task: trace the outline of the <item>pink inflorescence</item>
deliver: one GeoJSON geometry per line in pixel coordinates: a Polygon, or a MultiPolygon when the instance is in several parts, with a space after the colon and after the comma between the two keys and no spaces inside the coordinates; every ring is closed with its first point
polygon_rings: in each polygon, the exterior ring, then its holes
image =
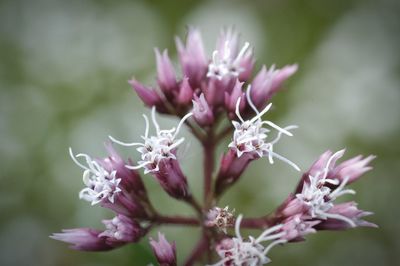
{"type": "MultiPolygon", "coordinates": [[[[264,118],[271,107],[270,101],[274,94],[281,90],[283,82],[297,71],[297,65],[285,66],[281,69],[263,66],[257,74],[253,74],[254,62],[253,49],[248,42],[241,44],[237,33],[232,29],[222,30],[214,52],[208,57],[204,51],[200,31],[190,27],[185,43],[176,38],[179,61],[182,73],[177,75],[167,51],[155,50],[157,66],[157,87],[145,86],[133,78],[128,82],[145,105],[152,109],[150,117],[144,115],[144,133],[138,141],[126,142],[110,136],[106,143],[107,157],[94,159],[86,154],[76,154],[70,149],[71,158],[83,171],[83,182],[85,186],[79,194],[80,198],[115,212],[115,218],[103,221],[104,229],[80,228],[63,230],[52,235],[54,239],[69,243],[73,249],[88,251],[100,251],[113,249],[129,243],[136,243],[158,225],[167,224],[201,227],[202,234],[186,261],[178,264],[191,265],[198,263],[213,265],[236,265],[240,266],[263,265],[270,262],[269,253],[273,246],[304,240],[306,235],[322,230],[342,230],[360,226],[377,227],[373,224],[362,219],[372,213],[360,210],[354,201],[336,203],[337,199],[344,195],[355,194],[354,190],[346,187],[372,168],[369,164],[375,156],[357,156],[340,163],[336,162],[344,155],[344,150],[323,153],[309,169],[301,175],[297,187],[274,212],[254,218],[235,217],[234,211],[218,206],[218,200],[241,176],[251,162],[262,158],[271,164],[277,159],[300,172],[299,166],[274,150],[282,136],[293,136],[294,125],[282,127],[264,118]],[[184,140],[180,133],[185,125],[202,146],[204,154],[204,196],[201,201],[194,198],[176,153],[184,140]],[[152,175],[168,195],[192,206],[197,215],[192,217],[182,216],[168,216],[160,214],[150,201],[142,179],[143,175],[152,175]],[[114,150],[113,143],[133,149],[140,158],[137,162],[123,158],[114,150]],[[156,113],[175,116],[180,119],[175,127],[162,129],[158,123],[156,113]],[[216,148],[229,135],[230,141],[217,165],[216,158],[216,148]],[[240,232],[242,227],[262,230],[260,235],[243,237],[240,232]],[[138,173],[143,168],[143,174],[138,173]]],[[[178,265],[175,242],[171,243],[159,232],[157,241],[150,237],[150,245],[160,266],[178,265]]]]}

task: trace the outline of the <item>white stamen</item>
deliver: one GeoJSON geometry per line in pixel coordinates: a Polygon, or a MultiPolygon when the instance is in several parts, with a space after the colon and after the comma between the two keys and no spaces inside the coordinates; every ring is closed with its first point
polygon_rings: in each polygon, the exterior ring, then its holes
{"type": "Polygon", "coordinates": [[[156,120],[155,115],[156,108],[153,105],[151,113],[152,121],[155,127],[157,134],[159,134],[160,130],[159,124],[158,124],[156,120]]]}
{"type": "Polygon", "coordinates": [[[129,143],[121,141],[116,139],[110,135],[108,136],[111,141],[118,144],[122,146],[128,146],[126,147],[133,146],[143,146],[143,144],[141,143],[129,143]]]}
{"type": "Polygon", "coordinates": [[[82,189],[79,194],[80,198],[90,202],[92,206],[106,199],[112,203],[114,203],[115,195],[121,191],[119,184],[121,180],[120,178],[116,178],[116,171],[109,172],[104,169],[99,163],[91,159],[91,157],[86,154],[80,154],[74,155],[71,148],[69,148],[69,152],[72,159],[78,166],[85,170],[83,174],[83,182],[87,187],[82,189]],[[77,157],[84,157],[88,166],[85,166],[77,160],[77,157]]]}
{"type": "Polygon", "coordinates": [[[217,252],[221,259],[221,260],[212,266],[223,265],[228,262],[232,265],[250,265],[254,266],[268,264],[270,260],[267,255],[271,248],[279,244],[285,243],[288,241],[282,238],[287,233],[283,232],[278,232],[282,229],[283,225],[277,225],[262,232],[260,236],[256,238],[249,236],[247,240],[243,239],[240,233],[240,226],[243,216],[239,215],[236,220],[235,227],[235,232],[236,236],[229,240],[227,240],[232,242],[224,248],[223,243],[218,247],[217,252]],[[273,241],[266,246],[266,247],[261,244],[268,241],[273,241]]]}
{"type": "Polygon", "coordinates": [[[240,104],[241,98],[239,97],[236,103],[235,113],[242,123],[244,122],[244,120],[241,116],[240,111],[240,104]]]}
{"type": "Polygon", "coordinates": [[[272,104],[268,104],[260,113],[253,103],[250,96],[251,86],[249,86],[246,92],[247,101],[256,114],[256,116],[249,120],[244,120],[240,113],[240,104],[241,98],[239,97],[236,103],[236,108],[235,112],[240,121],[241,122],[232,121],[235,129],[233,135],[233,141],[227,146],[235,150],[238,157],[242,156],[245,153],[255,153],[260,157],[264,156],[268,158],[269,162],[273,164],[273,158],[276,158],[288,164],[298,171],[300,171],[299,167],[294,163],[273,151],[273,145],[277,143],[282,134],[293,136],[293,135],[289,130],[298,127],[296,126],[290,126],[282,128],[270,121],[262,121],[261,118],[271,108],[272,104]],[[269,129],[263,127],[263,125],[267,125],[274,129],[278,130],[278,136],[270,142],[266,142],[267,136],[268,138],[269,129]]]}
{"type": "Polygon", "coordinates": [[[241,67],[242,61],[248,51],[250,46],[248,42],[245,43],[239,52],[235,54],[237,40],[235,36],[230,36],[233,35],[228,33],[226,37],[227,40],[224,43],[223,47],[219,48],[223,50],[217,50],[213,51],[212,56],[212,60],[208,67],[207,77],[212,77],[221,80],[225,77],[238,77],[240,73],[246,70],[241,67]]]}
{"type": "Polygon", "coordinates": [[[250,106],[257,115],[259,112],[257,108],[255,106],[251,98],[250,91],[251,93],[251,87],[252,89],[251,85],[248,85],[246,92],[246,99],[248,99],[248,102],[250,106]]]}
{"type": "Polygon", "coordinates": [[[153,107],[151,113],[151,118],[157,134],[153,136],[149,136],[149,121],[146,115],[143,115],[145,122],[145,133],[142,137],[145,143],[127,143],[117,140],[110,136],[111,141],[124,146],[141,146],[136,149],[141,155],[141,159],[136,166],[128,165],[124,166],[127,168],[136,170],[144,167],[145,174],[159,171],[159,162],[165,159],[177,159],[174,153],[176,148],[184,141],[184,138],[176,139],[179,132],[186,120],[194,114],[190,113],[186,114],[179,122],[177,126],[167,130],[161,130],[156,118],[155,111],[155,107],[153,107]]]}
{"type": "Polygon", "coordinates": [[[180,120],[180,123],[179,121],[178,125],[174,134],[173,137],[174,138],[176,137],[180,130],[180,129],[186,120],[194,114],[191,112],[187,114],[180,120]]]}
{"type": "Polygon", "coordinates": [[[344,150],[340,150],[331,156],[328,160],[322,171],[318,172],[313,176],[309,175],[309,182],[304,182],[302,192],[295,196],[304,203],[309,208],[309,212],[312,217],[322,219],[324,220],[329,218],[341,220],[347,223],[352,227],[356,226],[355,222],[351,219],[343,215],[329,212],[334,206],[334,201],[339,197],[343,195],[357,193],[351,189],[344,189],[348,182],[349,177],[345,177],[341,182],[337,179],[333,179],[327,178],[332,164],[344,154],[344,150]],[[338,186],[333,190],[326,184],[338,186]]]}

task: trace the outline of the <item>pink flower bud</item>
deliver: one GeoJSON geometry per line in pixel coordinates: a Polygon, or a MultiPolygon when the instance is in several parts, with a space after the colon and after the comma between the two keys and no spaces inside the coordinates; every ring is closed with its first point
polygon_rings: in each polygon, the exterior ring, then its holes
{"type": "Polygon", "coordinates": [[[120,185],[128,192],[132,192],[136,195],[140,196],[143,198],[147,198],[147,193],[142,180],[139,174],[134,170],[126,167],[127,164],[115,150],[111,142],[109,141],[105,143],[106,150],[108,151],[109,156],[103,159],[97,161],[108,171],[116,171],[116,175],[121,179],[120,185]]]}
{"type": "Polygon", "coordinates": [[[150,239],[150,244],[160,266],[175,266],[177,265],[176,252],[176,245],[174,241],[171,245],[168,241],[167,241],[165,237],[162,233],[158,232],[158,241],[156,241],[151,238],[150,239]]]}
{"type": "Polygon", "coordinates": [[[232,91],[236,83],[237,78],[229,77],[221,80],[217,79],[210,79],[207,84],[203,85],[202,90],[208,103],[212,106],[223,106],[225,102],[225,93],[226,93],[230,94],[232,91]]]}
{"type": "Polygon", "coordinates": [[[290,194],[277,210],[275,214],[279,217],[283,217],[285,218],[293,216],[297,214],[300,214],[306,211],[306,209],[303,203],[296,198],[294,194],[290,194]]]}
{"type": "Polygon", "coordinates": [[[221,158],[221,164],[219,172],[217,176],[216,185],[216,193],[219,194],[228,187],[234,184],[239,178],[248,165],[251,161],[257,158],[257,155],[250,153],[244,153],[241,157],[237,157],[236,151],[230,148],[227,153],[221,158]]]}
{"type": "Polygon", "coordinates": [[[126,216],[122,215],[119,215],[110,220],[103,220],[102,222],[107,229],[100,234],[99,233],[99,237],[106,237],[106,243],[112,246],[119,246],[122,244],[132,242],[136,242],[144,235],[144,230],[140,227],[139,223],[126,216]]]}
{"type": "Polygon", "coordinates": [[[157,66],[157,80],[159,85],[161,89],[165,94],[166,96],[170,95],[172,91],[176,91],[178,89],[175,72],[172,64],[169,58],[167,50],[164,50],[162,54],[161,55],[157,48],[155,50],[157,66]]]}
{"type": "Polygon", "coordinates": [[[205,76],[207,69],[207,59],[204,51],[203,44],[200,32],[194,28],[190,28],[186,40],[186,45],[184,45],[180,39],[176,37],[176,44],[183,73],[187,77],[191,87],[194,89],[199,88],[202,80],[205,76]]]}
{"type": "Polygon", "coordinates": [[[55,233],[50,236],[53,239],[57,240],[71,244],[70,247],[72,249],[84,251],[103,251],[108,250],[114,248],[107,244],[105,238],[98,237],[101,231],[89,228],[76,228],[74,229],[66,229],[62,230],[62,233],[55,233]]]}
{"type": "Polygon", "coordinates": [[[167,112],[164,103],[162,99],[154,89],[145,86],[140,83],[134,79],[133,79],[128,81],[128,82],[132,87],[135,91],[140,99],[142,100],[145,105],[149,107],[156,106],[156,107],[158,111],[163,113],[167,112]]]}
{"type": "Polygon", "coordinates": [[[204,94],[201,94],[198,98],[195,94],[194,96],[193,105],[193,115],[197,123],[201,126],[211,125],[214,121],[214,116],[212,111],[204,96],[204,94]]]}
{"type": "Polygon", "coordinates": [[[239,68],[242,69],[238,77],[239,81],[244,82],[249,80],[251,76],[253,68],[254,68],[255,60],[253,56],[253,52],[252,49],[249,49],[244,56],[240,63],[240,64],[239,68]]]}
{"type": "Polygon", "coordinates": [[[275,69],[273,65],[268,71],[264,65],[256,76],[251,84],[252,88],[251,94],[251,98],[253,102],[256,107],[262,109],[276,92],[279,91],[283,82],[297,71],[297,65],[290,65],[280,69],[275,69]]]}
{"type": "Polygon", "coordinates": [[[231,92],[232,93],[225,92],[225,108],[227,109],[229,117],[232,119],[236,117],[235,110],[236,112],[236,105],[238,101],[239,98],[244,99],[240,101],[239,111],[243,111],[246,105],[246,103],[245,98],[246,100],[245,94],[242,89],[243,82],[239,82],[239,80],[237,80],[231,92]]]}
{"type": "Polygon", "coordinates": [[[189,80],[186,76],[182,81],[180,85],[179,92],[177,99],[178,104],[182,105],[183,106],[187,105],[192,101],[193,91],[189,83],[189,80]]]}
{"type": "MultiPolygon", "coordinates": [[[[363,217],[368,216],[373,214],[372,212],[368,212],[361,210],[357,209],[357,204],[354,202],[346,202],[344,203],[338,204],[332,207],[329,211],[330,215],[331,214],[342,216],[353,221],[356,226],[371,227],[378,227],[376,224],[368,222],[362,219],[363,217]]],[[[349,223],[338,219],[330,218],[325,220],[324,220],[319,224],[315,227],[319,230],[342,230],[352,228],[349,223]]]]}
{"type": "Polygon", "coordinates": [[[159,164],[159,170],[152,172],[153,176],[157,179],[164,190],[172,197],[179,199],[185,199],[191,196],[188,186],[187,180],[181,169],[178,161],[173,159],[162,159],[159,164]]]}
{"type": "Polygon", "coordinates": [[[302,214],[298,214],[290,217],[284,221],[284,224],[281,230],[281,231],[286,233],[285,234],[282,238],[288,241],[295,242],[304,240],[304,236],[311,233],[315,233],[316,231],[313,227],[321,222],[318,220],[306,220],[311,217],[303,216],[302,214]]]}
{"type": "MultiPolygon", "coordinates": [[[[338,151],[334,154],[329,150],[321,155],[313,164],[310,168],[303,176],[296,190],[296,193],[300,192],[305,181],[307,182],[309,176],[317,176],[321,172],[325,170],[327,171],[326,178],[331,179],[335,179],[339,181],[338,184],[346,180],[347,184],[349,184],[357,180],[366,172],[372,169],[368,164],[376,157],[372,155],[364,158],[360,155],[352,158],[341,163],[336,165],[337,160],[341,158],[344,154],[345,150],[338,151]]],[[[331,185],[331,187],[335,187],[335,185],[331,185]]]]}

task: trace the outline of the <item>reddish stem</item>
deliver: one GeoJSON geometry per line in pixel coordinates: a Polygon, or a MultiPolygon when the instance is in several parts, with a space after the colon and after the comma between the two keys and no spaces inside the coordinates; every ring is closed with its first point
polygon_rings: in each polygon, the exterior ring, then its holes
{"type": "Polygon", "coordinates": [[[210,132],[208,141],[207,141],[203,143],[204,157],[204,207],[206,211],[209,209],[213,198],[212,180],[212,176],[214,169],[214,161],[215,145],[213,141],[213,136],[210,132]]]}
{"type": "Polygon", "coordinates": [[[180,225],[197,226],[200,224],[199,220],[195,218],[190,217],[176,216],[165,216],[159,215],[154,217],[154,221],[161,224],[167,224],[180,225]]]}
{"type": "Polygon", "coordinates": [[[241,223],[241,227],[245,228],[260,229],[265,229],[273,226],[280,222],[280,218],[275,215],[275,212],[271,214],[260,217],[254,218],[244,218],[241,223]]]}

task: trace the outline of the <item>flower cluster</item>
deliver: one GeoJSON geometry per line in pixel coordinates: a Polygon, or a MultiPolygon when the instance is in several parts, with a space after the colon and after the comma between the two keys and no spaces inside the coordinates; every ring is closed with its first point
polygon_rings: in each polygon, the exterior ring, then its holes
{"type": "MultiPolygon", "coordinates": [[[[113,211],[116,216],[109,220],[103,220],[104,230],[89,228],[68,229],[52,235],[54,239],[69,243],[73,249],[89,251],[100,251],[113,249],[129,243],[136,243],[158,225],[167,224],[202,227],[201,237],[184,263],[178,264],[193,265],[198,262],[210,265],[240,266],[263,265],[271,261],[268,256],[271,248],[277,245],[305,240],[306,235],[322,230],[340,230],[361,226],[376,227],[372,224],[362,219],[371,213],[358,209],[355,201],[337,203],[336,198],[356,192],[346,187],[372,168],[369,164],[375,156],[358,156],[338,164],[338,160],[344,155],[344,149],[335,153],[327,151],[302,175],[296,188],[274,212],[257,218],[243,218],[242,214],[236,218],[233,211],[218,206],[218,202],[224,193],[239,180],[246,169],[255,160],[265,158],[271,164],[277,159],[300,171],[297,165],[276,151],[276,147],[282,136],[293,136],[291,131],[297,127],[293,125],[282,127],[265,118],[272,105],[270,101],[274,94],[281,90],[284,81],[297,71],[297,65],[291,65],[278,69],[273,65],[268,68],[264,65],[258,73],[253,74],[254,63],[253,49],[248,42],[241,44],[238,34],[232,29],[223,30],[211,55],[207,56],[203,48],[200,32],[190,27],[185,43],[177,37],[176,42],[182,74],[177,74],[167,52],[155,49],[157,69],[156,86],[145,86],[134,78],[128,82],[145,105],[151,108],[151,120],[155,133],[151,133],[149,117],[144,115],[144,132],[140,141],[124,142],[110,136],[106,146],[108,157],[93,158],[85,154],[74,154],[70,148],[71,159],[83,170],[84,187],[79,194],[80,198],[113,211]],[[201,201],[192,196],[187,176],[191,177],[194,173],[185,174],[177,153],[185,138],[179,136],[183,126],[187,128],[200,143],[204,153],[204,195],[201,201]],[[169,196],[192,206],[195,216],[162,215],[150,201],[142,179],[151,175],[169,196]],[[180,118],[175,128],[161,129],[156,118],[156,112],[180,118]],[[123,159],[113,147],[114,143],[128,148],[134,147],[139,160],[123,159]],[[218,164],[216,158],[216,150],[227,136],[232,136],[218,164]],[[257,237],[241,237],[240,228],[260,229],[262,233],[257,237]],[[230,235],[233,228],[235,235],[230,235]]],[[[158,240],[150,239],[151,248],[159,265],[166,266],[178,266],[176,243],[168,241],[162,233],[158,232],[158,240]]]]}

